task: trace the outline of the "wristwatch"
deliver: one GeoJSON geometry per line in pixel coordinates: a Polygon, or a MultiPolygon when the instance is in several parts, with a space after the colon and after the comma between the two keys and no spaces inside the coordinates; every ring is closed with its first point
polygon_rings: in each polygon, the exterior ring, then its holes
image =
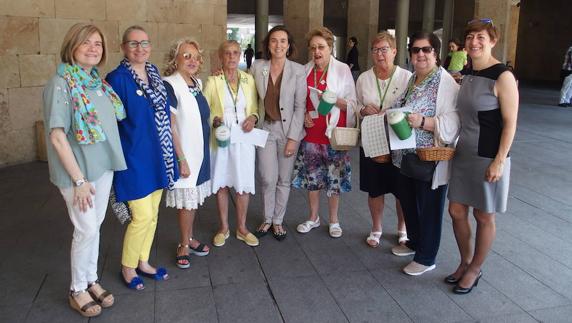
{"type": "Polygon", "coordinates": [[[425,122],[425,116],[423,116],[422,119],[420,126],[421,129],[423,130],[425,122]]]}
{"type": "Polygon", "coordinates": [[[83,184],[87,182],[88,181],[84,178],[79,179],[74,181],[73,180],[75,187],[79,187],[83,185],[83,184]]]}

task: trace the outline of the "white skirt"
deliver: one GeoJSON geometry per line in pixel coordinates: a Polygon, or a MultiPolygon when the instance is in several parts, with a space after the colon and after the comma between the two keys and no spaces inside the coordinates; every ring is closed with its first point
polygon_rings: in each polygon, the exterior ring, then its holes
{"type": "Polygon", "coordinates": [[[238,193],[246,193],[255,194],[255,149],[254,145],[241,143],[235,143],[223,148],[217,147],[211,150],[211,171],[212,193],[216,194],[219,189],[226,187],[233,188],[238,193]]]}
{"type": "Polygon", "coordinates": [[[210,180],[203,183],[197,187],[189,188],[175,188],[172,190],[167,190],[166,201],[166,207],[173,207],[179,209],[196,210],[198,206],[203,204],[206,198],[211,195],[211,182],[210,180]]]}

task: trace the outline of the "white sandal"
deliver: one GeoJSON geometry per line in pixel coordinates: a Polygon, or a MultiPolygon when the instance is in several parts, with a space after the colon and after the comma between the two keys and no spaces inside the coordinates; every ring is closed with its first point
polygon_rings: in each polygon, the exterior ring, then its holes
{"type": "Polygon", "coordinates": [[[366,241],[367,245],[373,248],[379,247],[380,245],[380,239],[382,235],[382,231],[372,231],[366,239],[366,241]],[[369,242],[374,242],[374,244],[373,244],[369,242]]]}
{"type": "Polygon", "coordinates": [[[409,239],[408,240],[407,232],[405,231],[399,231],[398,229],[398,243],[402,245],[406,243],[409,239]]]}
{"type": "Polygon", "coordinates": [[[319,218],[315,221],[313,221],[309,220],[302,223],[297,226],[297,231],[300,233],[307,233],[314,228],[316,228],[320,226],[320,222],[319,218]]]}
{"type": "Polygon", "coordinates": [[[342,236],[342,230],[340,226],[339,222],[337,223],[330,223],[329,226],[329,233],[332,238],[338,238],[342,236]]]}

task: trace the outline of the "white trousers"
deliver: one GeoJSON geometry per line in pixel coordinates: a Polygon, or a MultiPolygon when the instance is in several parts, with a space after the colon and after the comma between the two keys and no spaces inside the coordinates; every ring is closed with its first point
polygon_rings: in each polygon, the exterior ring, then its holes
{"type": "Polygon", "coordinates": [[[78,206],[73,204],[73,187],[59,189],[66,203],[70,219],[74,226],[73,238],[71,248],[71,273],[72,277],[70,289],[73,291],[81,291],[87,288],[88,283],[94,282],[98,280],[97,267],[99,250],[100,232],[100,227],[105,217],[113,178],[113,171],[107,171],[98,179],[91,183],[95,189],[96,194],[92,197],[93,207],[86,210],[86,212],[81,212],[78,206]]]}
{"type": "Polygon", "coordinates": [[[571,100],[572,96],[572,74],[569,74],[564,80],[561,90],[560,101],[559,103],[569,104],[571,100]]]}

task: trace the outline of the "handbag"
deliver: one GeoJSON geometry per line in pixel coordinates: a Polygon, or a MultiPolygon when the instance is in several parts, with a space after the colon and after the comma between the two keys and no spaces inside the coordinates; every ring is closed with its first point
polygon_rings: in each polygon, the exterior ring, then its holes
{"type": "Polygon", "coordinates": [[[126,202],[117,202],[116,197],[115,191],[113,186],[110,192],[109,199],[111,210],[118,220],[122,225],[130,223],[132,219],[131,210],[126,202]]]}
{"type": "MultiPolygon", "coordinates": [[[[360,120],[356,113],[355,115],[357,120],[356,123],[356,128],[346,127],[335,127],[332,132],[330,140],[330,144],[334,150],[342,151],[346,151],[358,145],[360,129],[359,122],[360,120]]],[[[326,118],[326,123],[328,123],[329,115],[326,118]]]]}
{"type": "Polygon", "coordinates": [[[428,182],[432,181],[434,171],[436,167],[436,163],[432,161],[422,161],[416,153],[406,153],[402,158],[401,164],[400,173],[408,177],[421,181],[428,182]]]}

